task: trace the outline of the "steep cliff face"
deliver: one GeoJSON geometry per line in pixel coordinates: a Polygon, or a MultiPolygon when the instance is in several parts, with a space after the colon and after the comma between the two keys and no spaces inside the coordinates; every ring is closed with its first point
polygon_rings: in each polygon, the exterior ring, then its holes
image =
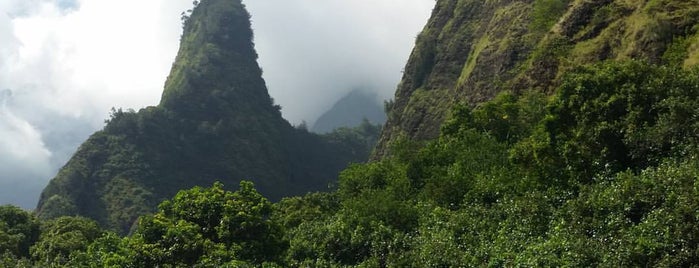
{"type": "Polygon", "coordinates": [[[405,68],[404,77],[399,85],[374,157],[380,158],[389,154],[390,144],[397,139],[425,140],[437,137],[442,123],[454,106],[459,103],[474,105],[492,98],[496,93],[506,90],[517,92],[532,90],[548,92],[554,87],[565,72],[577,66],[605,60],[644,59],[648,61],[682,65],[688,67],[699,63],[699,1],[657,0],[508,0],[492,1],[470,0],[438,0],[428,23],[417,39],[415,47],[405,68]]]}
{"type": "Polygon", "coordinates": [[[158,106],[142,109],[138,112],[115,110],[106,126],[88,139],[43,191],[37,209],[38,215],[44,219],[64,215],[79,215],[93,218],[105,226],[123,232],[127,231],[137,217],[153,210],[160,201],[172,197],[178,190],[190,188],[196,185],[209,185],[218,179],[228,186],[235,186],[242,179],[254,181],[261,192],[272,199],[326,189],[348,163],[365,160],[368,153],[360,141],[349,141],[354,137],[323,137],[294,128],[282,118],[279,108],[273,104],[262,78],[252,40],[249,16],[240,0],[203,0],[194,10],[185,24],[179,52],[166,83],[161,102],[158,106]],[[354,148],[351,144],[361,144],[362,148],[354,148]]]}

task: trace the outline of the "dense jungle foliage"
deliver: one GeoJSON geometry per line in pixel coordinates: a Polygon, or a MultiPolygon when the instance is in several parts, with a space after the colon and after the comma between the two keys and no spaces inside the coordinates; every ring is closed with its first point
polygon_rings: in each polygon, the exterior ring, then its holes
{"type": "Polygon", "coordinates": [[[341,173],[337,191],[287,198],[272,204],[254,189],[252,183],[242,182],[236,192],[225,191],[219,182],[208,188],[198,187],[178,193],[173,199],[161,203],[156,214],[141,217],[132,234],[123,238],[97,228],[93,221],[69,216],[42,222],[30,214],[9,206],[0,208],[0,246],[4,263],[11,266],[78,267],[332,267],[355,266],[364,267],[555,266],[595,267],[658,266],[683,267],[699,263],[699,141],[699,70],[654,65],[639,61],[609,62],[578,68],[568,73],[554,94],[503,92],[491,101],[470,109],[467,105],[455,109],[438,139],[421,144],[405,140],[394,145],[395,155],[382,161],[355,165],[341,173]]]}

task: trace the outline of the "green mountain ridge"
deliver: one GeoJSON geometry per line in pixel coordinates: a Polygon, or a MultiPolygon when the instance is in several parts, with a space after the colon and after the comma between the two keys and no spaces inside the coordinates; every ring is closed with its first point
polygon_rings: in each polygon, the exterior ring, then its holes
{"type": "Polygon", "coordinates": [[[362,137],[349,135],[319,136],[293,127],[281,117],[280,108],[273,104],[262,78],[252,40],[249,16],[240,0],[206,0],[198,4],[184,24],[181,46],[165,86],[159,106],[144,108],[137,112],[114,110],[104,129],[92,135],[80,148],[43,191],[36,211],[40,218],[53,218],[64,215],[81,215],[97,220],[101,225],[127,233],[138,216],[151,212],[159,202],[174,195],[177,191],[199,185],[209,185],[217,179],[233,186],[243,179],[253,180],[262,193],[273,199],[315,191],[328,190],[340,171],[349,163],[364,161],[369,152],[362,137]],[[359,143],[361,148],[351,147],[359,143]]]}
{"type": "Polygon", "coordinates": [[[406,66],[403,79],[398,86],[393,104],[388,112],[388,118],[373,158],[377,159],[390,154],[390,143],[403,137],[413,140],[429,140],[437,137],[441,125],[456,105],[464,103],[473,106],[491,99],[500,91],[524,92],[530,90],[552,92],[564,74],[577,66],[608,60],[642,59],[654,63],[666,63],[670,61],[686,67],[699,64],[699,0],[684,1],[658,0],[649,1],[631,0],[539,0],[517,1],[441,0],[436,3],[429,21],[419,36],[406,66]],[[675,53],[665,60],[663,55],[675,53]]]}

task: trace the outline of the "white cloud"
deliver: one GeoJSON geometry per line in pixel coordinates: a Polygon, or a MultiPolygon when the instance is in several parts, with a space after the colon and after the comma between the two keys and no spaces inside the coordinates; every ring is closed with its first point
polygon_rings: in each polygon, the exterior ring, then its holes
{"type": "Polygon", "coordinates": [[[0,0],[0,53],[0,91],[12,93],[5,95],[0,115],[0,188],[27,191],[24,195],[0,191],[0,203],[12,202],[27,208],[33,208],[40,191],[89,133],[101,128],[111,107],[138,108],[158,103],[164,82],[176,53],[181,29],[179,13],[192,5],[190,0],[151,0],[147,1],[127,0],[114,1],[94,0],[67,1],[29,0],[0,0]],[[16,198],[31,194],[31,198],[16,198]]]}
{"type": "Polygon", "coordinates": [[[7,173],[13,173],[12,170],[22,166],[31,167],[32,175],[47,176],[51,171],[49,160],[51,153],[44,145],[41,135],[34,127],[24,120],[17,117],[11,112],[4,107],[0,107],[0,137],[4,137],[0,141],[0,155],[3,159],[0,162],[0,169],[7,173]]]}
{"type": "Polygon", "coordinates": [[[50,162],[52,154],[46,147],[43,142],[41,133],[26,121],[19,118],[6,108],[7,97],[9,97],[9,91],[0,91],[0,138],[0,169],[2,173],[0,183],[0,202],[8,202],[21,203],[25,205],[36,201],[41,185],[45,184],[45,178],[55,171],[50,162]],[[20,190],[21,186],[26,189],[20,190]]]}
{"type": "Polygon", "coordinates": [[[40,100],[42,108],[68,116],[87,118],[98,128],[106,116],[110,107],[138,108],[158,103],[163,83],[176,53],[180,31],[179,12],[192,4],[188,1],[156,0],[143,1],[131,0],[110,1],[96,0],[83,0],[78,2],[79,9],[66,13],[52,2],[45,2],[30,15],[17,18],[12,21],[15,36],[21,43],[16,64],[10,69],[13,79],[8,86],[15,91],[26,91],[32,101],[40,100]]]}

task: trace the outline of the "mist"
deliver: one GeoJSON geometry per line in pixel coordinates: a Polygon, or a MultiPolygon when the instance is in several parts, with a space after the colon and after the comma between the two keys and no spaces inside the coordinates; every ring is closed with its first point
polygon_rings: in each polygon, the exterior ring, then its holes
{"type": "Polygon", "coordinates": [[[402,70],[413,46],[416,37],[426,22],[434,4],[434,0],[314,0],[272,1],[246,0],[245,4],[252,16],[252,22],[259,59],[271,95],[282,108],[283,116],[291,122],[297,124],[303,120],[312,122],[344,95],[357,88],[373,89],[382,100],[391,98],[402,75],[402,70]]]}
{"type": "MultiPolygon", "coordinates": [[[[192,7],[191,0],[108,1],[94,0],[0,0],[0,121],[0,204],[10,203],[29,209],[34,208],[42,189],[90,134],[102,128],[111,108],[138,109],[159,103],[163,85],[176,54],[181,33],[180,13],[192,7]]],[[[282,108],[283,116],[294,124],[313,121],[346,93],[355,88],[373,88],[384,99],[392,96],[416,36],[425,23],[434,4],[434,0],[323,0],[245,0],[251,15],[259,61],[271,95],[282,108]]]]}

